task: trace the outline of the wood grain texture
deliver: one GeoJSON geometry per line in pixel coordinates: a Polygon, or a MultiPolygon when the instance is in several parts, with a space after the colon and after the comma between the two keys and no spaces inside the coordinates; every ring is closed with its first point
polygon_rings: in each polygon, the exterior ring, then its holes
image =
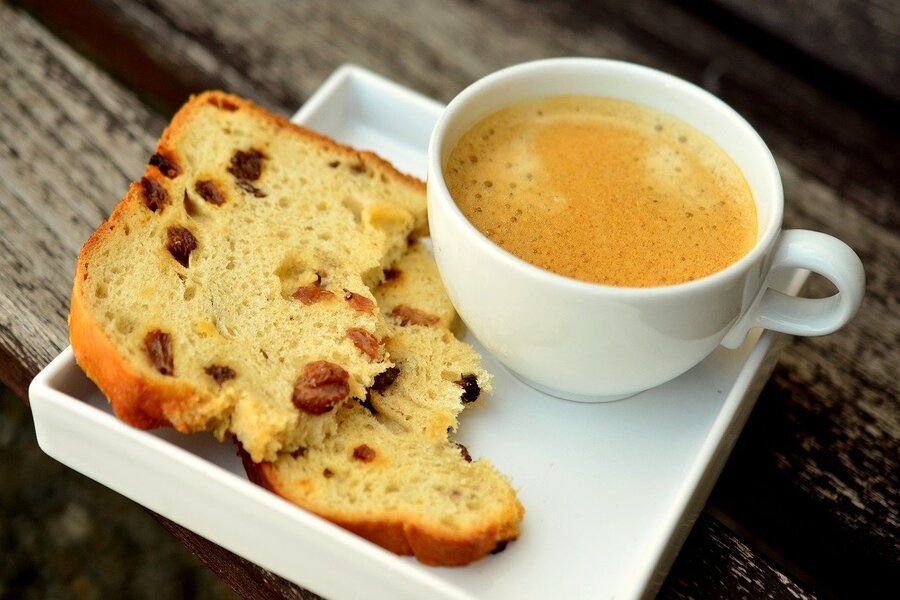
{"type": "MultiPolygon", "coordinates": [[[[284,113],[292,112],[341,62],[356,62],[445,101],[473,79],[508,64],[539,57],[576,54],[620,58],[662,68],[704,85],[740,110],[758,128],[775,152],[786,185],[788,226],[823,230],[843,238],[861,254],[869,275],[867,300],[855,321],[841,333],[813,340],[797,340],[785,353],[712,497],[708,519],[701,519],[663,587],[662,596],[729,595],[728,591],[841,594],[860,581],[841,564],[847,559],[867,576],[858,589],[876,592],[891,588],[900,572],[898,497],[900,330],[900,248],[896,174],[900,140],[883,115],[837,99],[694,12],[656,0],[636,4],[617,0],[601,4],[484,2],[404,3],[398,1],[342,3],[272,1],[261,11],[256,3],[215,0],[183,4],[168,0],[90,1],[136,39],[135,46],[185,93],[213,86],[244,94],[284,113]],[[805,592],[789,581],[806,580],[805,592]]],[[[72,267],[78,249],[141,168],[164,121],[21,13],[0,4],[0,86],[0,225],[4,234],[0,241],[0,377],[22,395],[31,376],[65,344],[65,318],[72,267]]],[[[235,587],[256,576],[241,567],[230,577],[228,555],[200,538],[185,542],[235,587]]],[[[260,586],[286,596],[297,593],[295,586],[263,577],[260,586]]],[[[811,293],[823,295],[829,286],[814,281],[811,293]]],[[[137,92],[153,99],[152,80],[137,92]]]]}
{"type": "Polygon", "coordinates": [[[160,515],[151,512],[150,514],[168,531],[223,580],[227,581],[238,595],[247,600],[322,600],[321,597],[297,586],[269,571],[216,545],[160,515]]]}
{"type": "Polygon", "coordinates": [[[82,244],[124,192],[133,173],[139,173],[164,122],[127,93],[29,19],[3,4],[0,9],[0,98],[0,254],[0,346],[3,363],[0,379],[24,398],[30,378],[67,344],[66,319],[75,259],[82,244]]]}
{"type": "MultiPolygon", "coordinates": [[[[858,318],[844,331],[824,338],[797,341],[784,356],[778,376],[761,403],[776,395],[787,407],[773,427],[789,429],[790,435],[773,439],[761,430],[745,442],[755,449],[752,468],[782,485],[778,492],[808,498],[823,526],[842,533],[842,539],[872,549],[872,589],[891,583],[898,563],[897,484],[898,404],[898,340],[897,297],[900,248],[895,172],[900,143],[883,115],[835,100],[829,90],[820,88],[692,12],[661,2],[584,4],[571,2],[515,3],[496,1],[442,4],[356,3],[349,7],[323,3],[275,3],[267,14],[240,3],[207,1],[187,9],[167,0],[149,0],[119,4],[96,0],[139,33],[149,54],[165,53],[169,61],[188,66],[190,86],[224,86],[253,94],[269,105],[292,111],[341,61],[357,62],[445,101],[471,80],[507,64],[540,57],[574,54],[620,58],[658,67],[699,83],[736,107],[759,129],[777,155],[787,194],[786,226],[816,229],[839,236],[857,249],[868,269],[869,293],[858,318]],[[174,53],[157,40],[177,40],[174,53]]],[[[827,565],[803,564],[803,548],[793,553],[773,553],[803,573],[827,574],[828,587],[849,584],[853,575],[832,571],[827,565]]],[[[769,528],[767,537],[758,541],[760,548],[786,543],[769,528]]],[[[829,287],[819,281],[810,286],[813,294],[823,295],[829,287]]],[[[759,499],[773,490],[758,490],[751,497],[759,499]]],[[[733,503],[735,493],[715,496],[733,503]]]]}
{"type": "Polygon", "coordinates": [[[787,45],[793,46],[849,77],[858,79],[896,102],[900,102],[900,3],[890,0],[871,0],[864,2],[848,0],[794,0],[790,2],[767,0],[750,3],[737,0],[712,0],[712,4],[718,5],[787,45]]]}
{"type": "Polygon", "coordinates": [[[803,600],[817,597],[814,593],[794,581],[783,572],[759,556],[747,543],[734,537],[733,533],[715,519],[701,514],[672,569],[673,573],[702,571],[707,575],[701,579],[695,578],[687,579],[670,576],[658,596],[662,600],[675,599],[754,598],[803,600]]]}
{"type": "Polygon", "coordinates": [[[880,200],[898,191],[890,174],[897,171],[900,149],[897,133],[884,130],[888,115],[869,106],[853,108],[833,99],[833,90],[818,88],[698,16],[661,0],[636,3],[623,0],[589,3],[573,1],[519,2],[500,0],[407,3],[396,0],[377,2],[268,2],[263,12],[253,3],[206,0],[185,5],[174,0],[90,0],[135,34],[149,58],[160,62],[191,91],[217,86],[255,98],[269,107],[292,112],[329,73],[344,62],[356,62],[446,102],[466,84],[491,71],[517,62],[550,56],[571,55],[602,56],[633,61],[669,71],[709,88],[741,111],[782,156],[852,200],[875,219],[900,229],[900,217],[880,200]]]}

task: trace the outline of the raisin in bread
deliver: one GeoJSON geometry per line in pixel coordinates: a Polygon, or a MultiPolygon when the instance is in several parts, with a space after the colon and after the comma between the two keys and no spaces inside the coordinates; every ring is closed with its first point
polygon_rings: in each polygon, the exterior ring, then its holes
{"type": "Polygon", "coordinates": [[[394,320],[386,345],[396,366],[379,377],[363,403],[349,403],[337,411],[338,431],[320,443],[260,464],[243,457],[250,479],[298,505],[399,554],[412,554],[424,564],[452,566],[463,565],[504,548],[507,542],[516,538],[524,511],[508,481],[485,459],[472,461],[466,449],[448,437],[457,428],[457,416],[465,405],[479,402],[483,392],[490,391],[491,381],[473,348],[456,339],[446,326],[452,321],[452,307],[441,285],[434,262],[417,247],[389,271],[389,278],[374,294],[383,312],[394,320]],[[407,306],[419,316],[415,323],[395,312],[395,306],[407,306]]]}
{"type": "Polygon", "coordinates": [[[106,395],[120,419],[141,428],[169,425],[181,431],[214,430],[220,438],[232,432],[256,461],[275,457],[277,452],[318,443],[337,428],[334,409],[354,397],[363,397],[378,375],[392,366],[382,342],[388,327],[370,292],[384,278],[384,270],[406,251],[409,239],[426,232],[424,185],[400,173],[373,154],[355,151],[286,121],[245,100],[215,91],[193,97],[176,115],[162,136],[141,181],[133,183],[112,214],[85,244],[78,259],[69,321],[71,342],[78,364],[106,395]]]}

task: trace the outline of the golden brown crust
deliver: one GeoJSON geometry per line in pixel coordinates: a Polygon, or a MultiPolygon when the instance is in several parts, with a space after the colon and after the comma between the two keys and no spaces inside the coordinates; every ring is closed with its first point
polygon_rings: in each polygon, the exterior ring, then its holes
{"type": "Polygon", "coordinates": [[[85,244],[79,256],[73,288],[69,319],[70,340],[77,363],[88,376],[108,398],[116,415],[127,424],[143,429],[172,425],[165,415],[177,413],[180,405],[191,399],[194,393],[188,386],[162,380],[152,379],[134,369],[105,334],[102,327],[94,318],[86,306],[84,287],[89,275],[90,256],[102,242],[107,233],[117,225],[128,200],[137,189],[137,184],[132,184],[129,192],[107,221],[98,228],[85,244]]]}
{"type": "MultiPolygon", "coordinates": [[[[449,536],[443,532],[431,530],[427,527],[397,519],[371,519],[347,518],[340,515],[313,511],[320,516],[398,555],[411,555],[424,564],[435,566],[463,566],[482,558],[507,542],[515,540],[518,535],[517,524],[521,519],[523,512],[521,505],[515,502],[515,513],[503,522],[510,524],[504,530],[495,525],[462,538],[449,536]]],[[[285,496],[280,489],[276,468],[269,462],[254,463],[246,452],[238,450],[249,479],[254,483],[278,495],[285,496]]]]}
{"type": "MultiPolygon", "coordinates": [[[[349,159],[357,159],[367,167],[374,167],[390,178],[416,189],[421,192],[425,193],[425,183],[417,178],[399,171],[389,162],[371,152],[358,150],[350,146],[341,144],[328,137],[298,125],[279,115],[270,112],[249,100],[217,90],[209,90],[193,96],[178,112],[159,140],[155,152],[178,159],[177,147],[172,141],[191,113],[208,104],[220,107],[224,104],[237,107],[229,110],[246,110],[271,123],[276,127],[288,129],[297,135],[308,139],[316,143],[325,150],[343,154],[349,159]]],[[[414,233],[416,238],[427,234],[427,221],[417,224],[417,229],[414,233]]],[[[145,175],[156,176],[159,172],[157,168],[148,165],[145,175]]]]}

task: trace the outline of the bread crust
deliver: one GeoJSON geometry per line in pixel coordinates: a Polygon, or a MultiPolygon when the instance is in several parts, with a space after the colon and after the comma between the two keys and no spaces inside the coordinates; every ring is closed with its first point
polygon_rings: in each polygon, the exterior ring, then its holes
{"type": "Polygon", "coordinates": [[[117,226],[139,188],[139,184],[132,183],[127,194],[117,206],[109,218],[91,236],[82,248],[77,262],[69,315],[69,335],[76,361],[81,368],[108,398],[117,417],[134,427],[145,429],[173,425],[165,415],[176,413],[185,402],[194,398],[195,392],[188,386],[172,381],[152,379],[131,366],[87,308],[84,287],[88,279],[91,256],[111,230],[117,226]]]}
{"type": "MultiPolygon", "coordinates": [[[[104,327],[89,310],[85,286],[88,281],[91,256],[103,244],[109,233],[136,211],[146,210],[142,205],[142,191],[139,181],[134,181],[106,221],[96,229],[81,249],[77,260],[69,316],[69,336],[76,362],[109,400],[115,413],[122,421],[141,429],[169,426],[183,432],[203,431],[211,426],[208,416],[195,407],[213,399],[190,386],[160,375],[149,374],[132,366],[105,332],[104,327]]],[[[173,158],[178,164],[180,157],[174,142],[182,128],[186,127],[193,113],[208,104],[233,110],[248,111],[277,127],[312,141],[325,149],[345,155],[349,159],[357,159],[389,178],[422,192],[426,189],[424,182],[396,170],[391,164],[370,152],[358,151],[293,123],[260,107],[251,101],[219,91],[208,91],[192,97],[177,113],[157,143],[156,153],[173,158]]],[[[164,184],[165,178],[156,166],[148,165],[143,176],[164,184]]],[[[415,225],[414,237],[427,234],[427,219],[415,225]]]]}
{"type": "MultiPolygon", "coordinates": [[[[444,532],[413,522],[405,522],[399,518],[370,519],[348,518],[336,513],[332,514],[315,511],[317,515],[370,541],[398,555],[412,555],[419,561],[430,566],[464,566],[480,559],[495,550],[502,549],[506,542],[513,541],[518,537],[517,525],[525,511],[516,500],[505,517],[494,522],[505,524],[504,527],[494,525],[479,531],[474,531],[463,537],[449,536],[444,532]]],[[[249,479],[256,484],[280,496],[284,496],[275,468],[270,462],[254,463],[246,452],[239,448],[239,453],[249,479]]]]}
{"type": "MultiPolygon", "coordinates": [[[[426,188],[425,183],[417,178],[399,171],[389,162],[372,152],[356,149],[350,146],[341,144],[326,136],[298,125],[281,116],[271,112],[246,99],[216,90],[211,90],[191,97],[187,103],[181,108],[163,133],[158,143],[156,151],[160,154],[178,156],[177,150],[172,142],[192,113],[207,103],[219,106],[223,104],[235,106],[237,110],[246,110],[277,127],[287,129],[298,135],[316,143],[325,150],[343,154],[348,158],[358,158],[365,166],[375,168],[390,178],[424,193],[426,188]]],[[[427,218],[421,223],[416,223],[415,238],[427,235],[427,218]]],[[[144,175],[158,174],[157,170],[148,166],[144,175]]]]}

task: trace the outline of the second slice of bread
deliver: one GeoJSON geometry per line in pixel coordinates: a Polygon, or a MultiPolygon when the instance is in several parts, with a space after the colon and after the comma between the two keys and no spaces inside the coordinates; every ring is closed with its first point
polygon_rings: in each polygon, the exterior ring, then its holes
{"type": "Polygon", "coordinates": [[[245,467],[252,480],[295,503],[398,554],[412,554],[426,564],[453,566],[467,564],[503,547],[518,536],[518,526],[524,511],[508,481],[485,459],[472,461],[466,448],[449,438],[457,426],[457,416],[464,406],[483,402],[483,394],[491,390],[491,377],[480,365],[480,358],[470,346],[456,339],[447,327],[455,316],[432,259],[421,247],[415,247],[389,271],[391,277],[374,293],[386,317],[392,321],[387,346],[396,365],[388,377],[380,377],[363,404],[348,404],[339,411],[337,431],[320,443],[257,465],[245,456],[245,467]],[[399,315],[396,306],[407,307],[399,315]],[[413,323],[407,316],[416,315],[413,323]]]}

